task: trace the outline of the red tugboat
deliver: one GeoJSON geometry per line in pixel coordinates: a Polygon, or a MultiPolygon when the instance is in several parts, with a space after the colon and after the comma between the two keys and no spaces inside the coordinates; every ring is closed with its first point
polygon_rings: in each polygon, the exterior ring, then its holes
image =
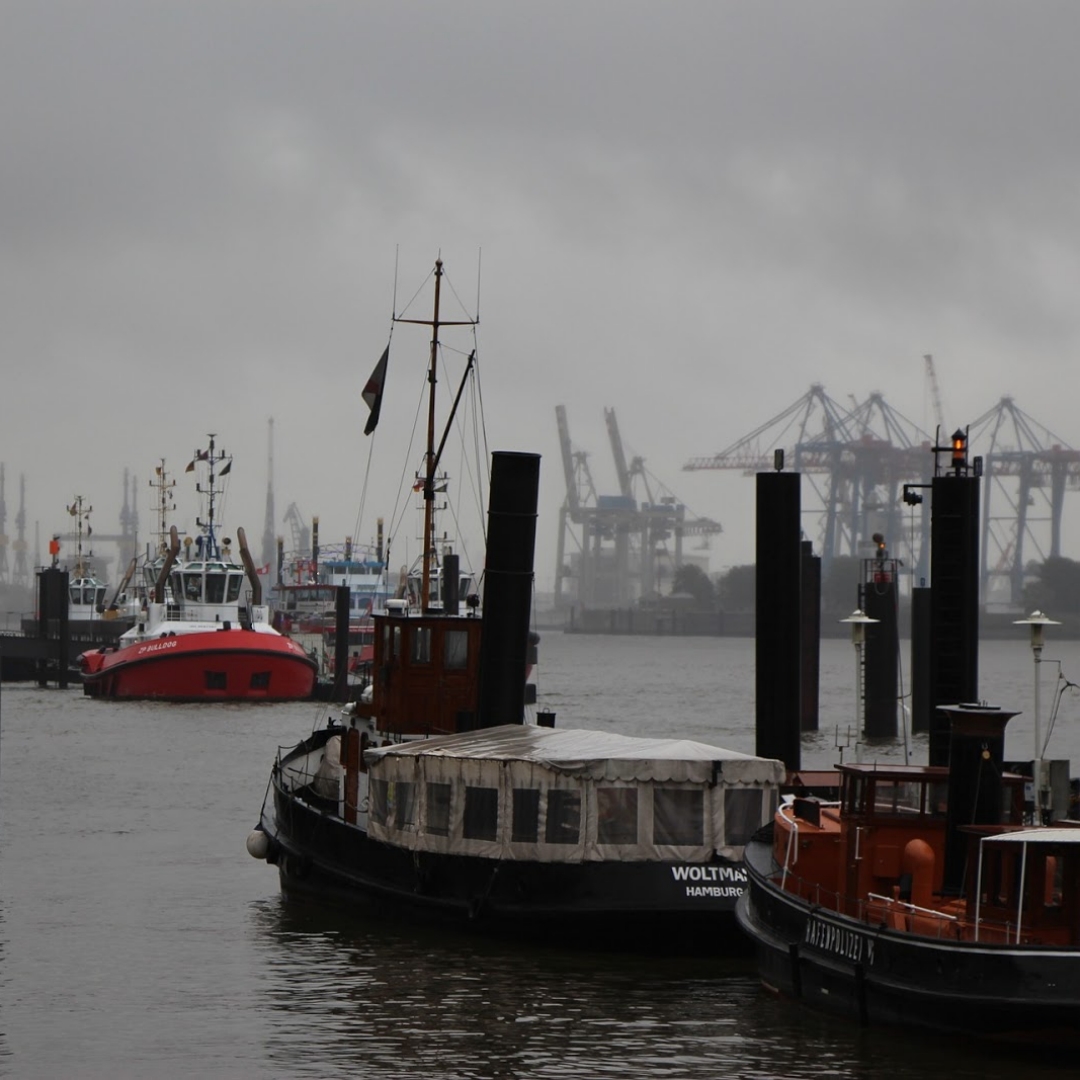
{"type": "Polygon", "coordinates": [[[198,452],[196,459],[209,466],[209,485],[203,490],[208,498],[209,512],[196,543],[195,559],[177,562],[180,544],[175,527],[171,530],[171,542],[143,617],[111,647],[89,651],[78,658],[86,695],[119,699],[158,699],[178,701],[306,700],[313,695],[317,666],[298,644],[272,629],[268,606],[261,604],[261,586],[241,528],[237,532],[242,565],[231,559],[227,540],[220,546],[214,528],[215,468],[225,460],[224,473],[232,461],[216,453],[213,435],[208,450],[198,452]],[[241,595],[246,577],[251,587],[251,604],[242,603],[241,595]]]}
{"type": "Polygon", "coordinates": [[[952,720],[954,757],[950,767],[840,765],[842,797],[838,805],[796,798],[779,807],[769,833],[753,838],[744,854],[749,887],[738,907],[739,922],[756,944],[761,978],[767,987],[808,1004],[866,1024],[896,1024],[989,1037],[1076,1041],[1080,1035],[1080,829],[1073,824],[1023,827],[1023,776],[1000,773],[1004,724],[1014,714],[976,705],[947,708],[952,720]],[[978,810],[971,825],[950,821],[949,809],[958,804],[978,810]]]}
{"type": "MultiPolygon", "coordinates": [[[[1074,822],[1044,823],[1036,692],[1036,744],[1031,817],[1038,823],[1025,825],[1024,777],[1004,770],[1005,727],[1016,713],[983,705],[949,704],[942,688],[960,672],[965,677],[960,692],[973,695],[977,671],[978,515],[979,464],[967,466],[965,434],[953,435],[952,475],[935,473],[932,530],[932,618],[929,630],[934,676],[928,765],[840,764],[840,802],[788,796],[771,823],[748,842],[743,858],[749,884],[736,909],[739,923],[756,946],[760,975],[767,989],[865,1025],[885,1024],[986,1038],[1017,1040],[1055,1049],[1080,1043],[1080,830],[1074,822]]],[[[1038,613],[1026,621],[1040,627],[1048,621],[1038,613]]]]}

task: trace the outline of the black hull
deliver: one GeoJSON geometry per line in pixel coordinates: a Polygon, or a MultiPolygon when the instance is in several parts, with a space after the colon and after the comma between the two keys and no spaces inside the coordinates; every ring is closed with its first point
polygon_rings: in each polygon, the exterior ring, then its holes
{"type": "Polygon", "coordinates": [[[562,945],[661,954],[751,956],[751,944],[738,930],[733,909],[745,885],[741,866],[719,859],[706,866],[625,862],[568,864],[503,860],[410,851],[368,838],[366,832],[281,789],[274,780],[272,815],[266,812],[260,825],[271,841],[269,860],[278,864],[283,891],[376,905],[380,911],[409,914],[471,930],[562,945]]]}
{"type": "Polygon", "coordinates": [[[754,942],[761,979],[768,989],[865,1025],[892,1025],[1010,1040],[1035,1040],[1047,1045],[1074,1045],[1080,1042],[1080,953],[1076,950],[942,941],[870,926],[804,902],[778,888],[768,877],[775,868],[770,842],[756,840],[746,847],[747,890],[737,907],[738,923],[754,942]]]}

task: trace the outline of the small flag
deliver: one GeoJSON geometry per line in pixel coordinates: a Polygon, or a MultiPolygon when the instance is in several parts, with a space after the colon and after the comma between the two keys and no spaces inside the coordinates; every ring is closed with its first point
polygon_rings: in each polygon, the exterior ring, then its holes
{"type": "Polygon", "coordinates": [[[232,460],[230,459],[219,473],[219,477],[223,477],[227,475],[231,470],[232,460]]]}
{"type": "Polygon", "coordinates": [[[364,435],[369,435],[374,431],[379,419],[389,353],[389,344],[385,350],[368,380],[362,392],[362,399],[368,405],[370,412],[364,431],[364,435]]]}
{"type": "Polygon", "coordinates": [[[269,574],[270,570],[270,564],[266,562],[263,566],[256,568],[256,573],[259,575],[265,575],[269,574]]]}
{"type": "Polygon", "coordinates": [[[185,467],[185,472],[188,473],[194,471],[196,463],[194,459],[185,467]]]}

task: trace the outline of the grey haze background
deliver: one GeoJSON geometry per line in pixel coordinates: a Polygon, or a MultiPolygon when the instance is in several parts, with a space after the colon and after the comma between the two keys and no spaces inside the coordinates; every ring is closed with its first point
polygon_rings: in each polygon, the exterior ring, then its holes
{"type": "MultiPolygon", "coordinates": [[[[615,407],[625,443],[697,513],[720,519],[726,532],[713,543],[713,569],[753,559],[752,482],[730,472],[681,473],[687,458],[719,451],[820,383],[841,403],[876,390],[910,419],[933,431],[922,354],[934,353],[949,426],[970,422],[1005,394],[1072,445],[1080,445],[1074,370],[1078,329],[1078,7],[1074,3],[854,2],[333,3],[6,0],[0,37],[0,334],[0,457],[7,465],[8,536],[13,536],[19,473],[27,474],[30,538],[69,526],[63,506],[80,493],[94,503],[96,531],[115,530],[125,465],[141,478],[143,537],[152,523],[148,478],[160,457],[179,475],[180,517],[196,515],[182,468],[212,430],[236,457],[226,519],[262,537],[269,416],[276,418],[275,483],[279,518],[290,501],[319,518],[325,544],[353,531],[367,452],[360,390],[389,336],[396,258],[400,307],[442,252],[451,283],[471,312],[480,258],[480,354],[490,447],[543,453],[538,584],[550,589],[563,484],[553,407],[566,403],[574,443],[588,450],[600,490],[616,490],[602,408],[615,407]]],[[[393,503],[426,355],[426,335],[397,328],[362,540],[393,503]]]]}

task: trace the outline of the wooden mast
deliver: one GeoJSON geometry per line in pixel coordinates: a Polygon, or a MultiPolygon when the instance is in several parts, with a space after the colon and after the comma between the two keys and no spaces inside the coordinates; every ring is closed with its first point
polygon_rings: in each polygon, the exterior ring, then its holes
{"type": "Polygon", "coordinates": [[[428,377],[429,385],[429,399],[426,456],[426,474],[423,491],[424,505],[424,543],[421,594],[421,610],[425,614],[430,610],[430,573],[435,547],[432,534],[433,524],[434,480],[435,458],[434,448],[435,428],[435,396],[437,377],[437,359],[442,261],[437,258],[435,266],[434,308],[432,322],[432,334],[428,377]]]}
{"type": "Polygon", "coordinates": [[[421,610],[425,614],[430,611],[430,578],[432,564],[435,558],[435,547],[433,535],[433,506],[437,458],[435,450],[435,399],[437,376],[437,361],[440,326],[475,326],[478,320],[440,321],[440,296],[443,265],[441,258],[437,258],[434,271],[435,281],[433,317],[429,320],[393,317],[395,322],[430,326],[432,330],[428,376],[429,388],[427,439],[425,455],[425,474],[423,484],[424,512],[424,524],[421,610]]]}

